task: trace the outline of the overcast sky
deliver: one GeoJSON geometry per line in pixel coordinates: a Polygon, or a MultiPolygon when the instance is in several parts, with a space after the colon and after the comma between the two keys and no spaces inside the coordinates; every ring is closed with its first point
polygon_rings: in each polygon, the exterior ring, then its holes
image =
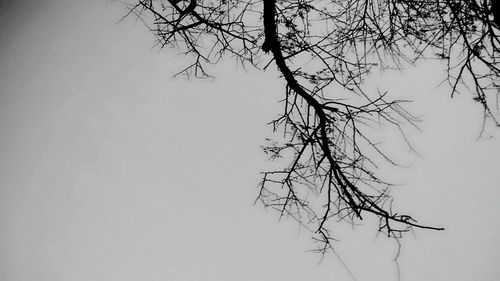
{"type": "MultiPolygon", "coordinates": [[[[0,280],[11,281],[145,280],[150,281],[254,281],[353,280],[337,257],[329,255],[319,264],[320,256],[305,251],[314,247],[309,235],[290,221],[278,221],[276,214],[253,204],[261,171],[270,166],[260,148],[272,130],[265,124],[278,114],[283,84],[275,71],[244,70],[228,59],[212,70],[217,79],[201,81],[171,78],[185,60],[171,50],[153,48],[153,38],[140,23],[131,19],[117,23],[125,11],[122,5],[112,1],[17,0],[0,3],[0,280]]],[[[397,194],[398,206],[424,223],[446,227],[444,232],[418,231],[404,238],[400,260],[402,280],[413,281],[493,281],[500,280],[500,167],[500,133],[490,129],[477,141],[481,126],[481,109],[465,95],[452,100],[443,88],[436,89],[441,73],[436,65],[428,63],[420,68],[377,78],[377,83],[417,100],[410,107],[422,117],[421,132],[409,131],[412,142],[422,157],[397,150],[391,152],[411,166],[407,168],[388,168],[382,172],[403,184],[397,194]]],[[[396,243],[377,235],[373,225],[352,229],[339,226],[337,252],[357,280],[378,281],[395,280],[397,270],[392,260],[396,252],[396,243]]]]}

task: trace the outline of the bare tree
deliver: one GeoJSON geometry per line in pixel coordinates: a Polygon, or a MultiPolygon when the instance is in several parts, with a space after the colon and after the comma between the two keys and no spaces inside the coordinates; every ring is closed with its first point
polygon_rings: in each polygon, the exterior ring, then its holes
{"type": "Polygon", "coordinates": [[[419,223],[410,216],[393,211],[390,190],[391,185],[377,176],[377,159],[391,161],[374,140],[370,128],[381,123],[392,125],[399,129],[405,124],[413,124],[417,119],[401,106],[402,100],[388,100],[386,93],[368,90],[363,82],[373,70],[407,66],[428,58],[441,59],[448,70],[443,80],[449,83],[451,93],[468,92],[484,109],[484,120],[499,125],[494,112],[499,91],[500,29],[498,1],[456,0],[161,0],[141,0],[129,5],[129,12],[139,17],[156,36],[158,46],[175,48],[189,56],[191,62],[177,73],[198,77],[208,77],[207,66],[219,62],[223,56],[232,56],[240,62],[264,70],[274,63],[286,83],[282,102],[284,111],[272,122],[274,130],[283,133],[279,140],[272,141],[263,149],[273,159],[280,158],[287,163],[282,169],[264,172],[258,198],[265,206],[275,208],[283,215],[290,216],[312,231],[320,244],[318,250],[323,253],[329,249],[334,238],[330,234],[331,225],[338,221],[356,222],[366,216],[374,216],[380,221],[379,230],[392,237],[397,237],[412,228],[443,229],[419,223]]]}

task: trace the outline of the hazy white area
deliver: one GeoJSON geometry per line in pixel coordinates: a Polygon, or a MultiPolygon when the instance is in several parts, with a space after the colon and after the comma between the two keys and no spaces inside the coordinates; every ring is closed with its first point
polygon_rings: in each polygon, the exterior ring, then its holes
{"type": "MultiPolygon", "coordinates": [[[[318,265],[320,257],[306,251],[314,247],[308,233],[300,230],[290,221],[278,222],[276,214],[252,205],[261,171],[270,165],[259,148],[272,133],[266,123],[278,114],[282,85],[275,71],[260,72],[249,68],[247,72],[229,60],[213,69],[216,80],[171,79],[185,59],[171,51],[152,48],[153,38],[140,23],[132,19],[116,24],[125,11],[120,4],[102,1],[23,0],[0,3],[0,281],[76,281],[81,280],[130,281],[255,281],[352,280],[337,258],[330,254],[318,265]]],[[[383,172],[404,184],[397,193],[398,206],[426,223],[447,227],[444,232],[418,231],[405,237],[399,261],[403,281],[500,281],[500,133],[488,130],[483,139],[477,140],[482,120],[480,109],[465,96],[451,100],[444,89],[434,90],[441,71],[430,64],[419,69],[382,78],[378,82],[417,99],[410,107],[423,117],[422,132],[410,131],[411,140],[422,156],[394,154],[412,165],[408,168],[389,168],[383,172]]],[[[396,268],[392,260],[396,250],[395,242],[377,235],[371,225],[353,229],[339,227],[337,252],[359,281],[396,280],[396,268]]]]}

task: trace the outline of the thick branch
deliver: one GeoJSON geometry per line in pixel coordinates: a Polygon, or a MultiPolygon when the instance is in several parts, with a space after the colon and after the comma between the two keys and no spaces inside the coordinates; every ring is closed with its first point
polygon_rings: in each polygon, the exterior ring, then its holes
{"type": "MultiPolygon", "coordinates": [[[[265,40],[262,49],[266,52],[271,52],[278,68],[283,75],[290,89],[305,100],[308,105],[314,109],[315,114],[318,119],[319,135],[317,140],[324,156],[328,161],[335,180],[343,193],[338,196],[345,197],[343,199],[356,216],[361,219],[361,211],[366,211],[384,219],[387,223],[385,227],[391,232],[388,221],[400,222],[409,226],[437,230],[441,230],[444,228],[431,227],[417,224],[412,221],[411,217],[404,215],[393,215],[386,211],[367,195],[357,188],[346,176],[337,162],[334,158],[331,150],[329,136],[327,130],[328,124],[331,122],[327,114],[326,110],[334,113],[339,111],[335,108],[329,107],[319,102],[313,95],[309,93],[301,86],[288,66],[282,52],[277,32],[278,28],[276,22],[276,0],[264,0],[264,28],[265,40]]],[[[327,202],[326,212],[319,222],[319,232],[323,233],[324,230],[323,225],[329,217],[329,213],[331,201],[327,202]]]]}

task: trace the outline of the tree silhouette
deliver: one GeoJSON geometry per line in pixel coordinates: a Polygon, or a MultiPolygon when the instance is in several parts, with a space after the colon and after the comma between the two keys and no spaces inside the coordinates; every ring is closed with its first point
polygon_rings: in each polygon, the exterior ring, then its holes
{"type": "Polygon", "coordinates": [[[173,47],[189,56],[190,63],[176,74],[198,77],[209,76],[207,66],[218,63],[224,56],[234,57],[243,65],[249,65],[263,70],[275,64],[286,84],[283,101],[283,111],[272,123],[274,130],[281,132],[279,140],[270,140],[264,151],[273,159],[279,158],[287,163],[282,169],[263,172],[258,200],[268,207],[275,208],[283,215],[292,217],[313,232],[320,245],[317,251],[324,252],[329,249],[334,238],[329,233],[330,226],[339,220],[353,223],[369,214],[379,219],[379,230],[392,237],[397,237],[412,228],[443,229],[419,223],[410,216],[393,211],[390,190],[391,185],[376,175],[377,163],[380,159],[391,160],[373,139],[373,125],[388,124],[400,129],[403,124],[413,124],[417,119],[402,107],[402,100],[389,100],[387,94],[368,89],[364,82],[371,72],[382,69],[404,67],[429,58],[442,60],[447,70],[444,79],[450,86],[451,93],[468,92],[484,109],[484,119],[499,125],[493,111],[499,91],[500,29],[498,1],[454,0],[221,0],[143,0],[129,6],[130,12],[140,18],[156,36],[159,47],[173,47]]]}

